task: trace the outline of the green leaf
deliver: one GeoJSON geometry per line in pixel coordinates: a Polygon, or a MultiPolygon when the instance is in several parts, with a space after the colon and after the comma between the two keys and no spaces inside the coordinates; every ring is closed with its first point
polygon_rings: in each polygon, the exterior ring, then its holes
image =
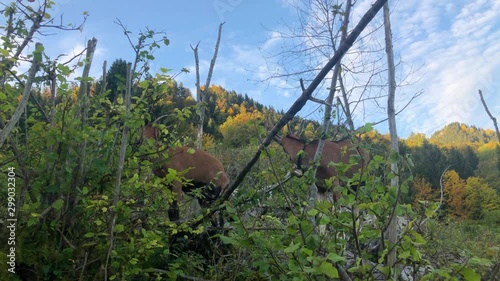
{"type": "Polygon", "coordinates": [[[288,247],[283,250],[285,254],[286,253],[289,253],[296,252],[300,247],[301,246],[300,243],[296,244],[295,245],[292,241],[291,243],[288,247]]]}
{"type": "Polygon", "coordinates": [[[345,260],[345,258],[341,256],[334,253],[331,253],[326,257],[333,262],[341,262],[345,260]]]}
{"type": "Polygon", "coordinates": [[[321,216],[320,220],[319,225],[326,225],[331,222],[330,216],[326,216],[328,215],[324,216],[321,216]]]}
{"type": "Polygon", "coordinates": [[[0,55],[5,56],[3,57],[8,57],[9,55],[9,51],[5,49],[0,48],[0,55]]]}
{"type": "Polygon", "coordinates": [[[166,175],[166,179],[168,182],[172,182],[177,176],[177,171],[173,169],[169,168],[168,169],[168,174],[166,175]]]}
{"type": "Polygon", "coordinates": [[[321,272],[331,278],[338,278],[339,276],[337,269],[331,264],[325,261],[323,261],[319,268],[321,272]]]}
{"type": "Polygon", "coordinates": [[[226,205],[226,209],[225,207],[227,213],[231,215],[236,215],[237,213],[236,209],[235,209],[231,206],[230,205],[226,205]]]}
{"type": "Polygon", "coordinates": [[[477,273],[473,270],[466,267],[464,267],[459,273],[463,276],[466,281],[480,281],[481,279],[481,275],[477,273]]]}
{"type": "Polygon", "coordinates": [[[435,210],[431,208],[427,208],[425,211],[425,215],[427,218],[431,218],[435,213],[435,210]]]}
{"type": "Polygon", "coordinates": [[[65,202],[61,199],[59,199],[55,201],[52,205],[55,210],[59,210],[63,207],[64,203],[65,202]]]}
{"type": "Polygon", "coordinates": [[[85,185],[81,191],[82,195],[87,195],[89,192],[88,186],[87,188],[85,185]]]}
{"type": "Polygon", "coordinates": [[[233,238],[225,236],[220,236],[221,241],[225,244],[236,244],[236,240],[233,238]]]}
{"type": "Polygon", "coordinates": [[[492,262],[490,260],[482,258],[476,257],[474,257],[469,260],[469,263],[473,265],[488,266],[492,266],[492,262]]]}
{"type": "Polygon", "coordinates": [[[58,69],[62,75],[67,76],[71,74],[71,70],[69,66],[61,64],[58,64],[57,69],[58,67],[58,69]]]}
{"type": "Polygon", "coordinates": [[[359,133],[367,133],[372,131],[373,129],[373,125],[370,123],[365,124],[362,128],[358,129],[359,133]]]}
{"type": "Polygon", "coordinates": [[[87,233],[83,236],[86,238],[91,238],[95,236],[96,235],[92,232],[88,232],[90,233],[87,233]]]}
{"type": "Polygon", "coordinates": [[[314,209],[311,209],[306,213],[311,216],[316,216],[319,212],[318,210],[313,208],[314,209]]]}
{"type": "Polygon", "coordinates": [[[124,225],[122,224],[117,224],[114,229],[115,229],[115,232],[118,233],[119,233],[124,231],[124,225]]]}
{"type": "Polygon", "coordinates": [[[402,259],[404,259],[410,257],[411,253],[410,251],[405,251],[401,253],[400,253],[398,257],[402,259]]]}
{"type": "Polygon", "coordinates": [[[312,257],[313,253],[313,252],[312,250],[307,248],[303,248],[302,251],[306,256],[311,257],[312,257]]]}

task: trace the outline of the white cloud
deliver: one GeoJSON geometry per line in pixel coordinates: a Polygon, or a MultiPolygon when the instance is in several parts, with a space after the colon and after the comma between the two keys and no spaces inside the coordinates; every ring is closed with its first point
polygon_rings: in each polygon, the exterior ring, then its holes
{"type": "MultiPolygon", "coordinates": [[[[483,89],[491,108],[497,108],[500,101],[500,79],[500,1],[495,0],[457,1],[452,2],[428,0],[397,1],[392,9],[391,21],[393,29],[396,58],[401,58],[402,62],[398,71],[403,78],[411,72],[409,86],[398,89],[398,105],[401,109],[413,94],[423,90],[424,94],[399,116],[399,127],[402,136],[406,136],[412,131],[430,134],[448,123],[456,121],[474,125],[491,127],[490,121],[485,114],[477,94],[477,89],[483,89]]],[[[345,63],[362,68],[374,64],[365,55],[359,55],[360,45],[356,43],[344,59],[345,63]]],[[[377,30],[374,36],[368,36],[359,40],[365,50],[383,49],[384,30],[377,30]]],[[[362,117],[365,122],[379,121],[384,113],[384,108],[378,108],[375,103],[364,103],[361,109],[366,110],[362,117]]],[[[371,7],[373,1],[365,0],[357,3],[353,11],[352,28],[367,9],[371,7]]],[[[361,36],[368,34],[381,24],[381,13],[361,36]]],[[[357,85],[363,84],[369,76],[357,75],[357,85]]],[[[370,90],[373,96],[387,91],[376,87],[370,90]]],[[[310,24],[318,24],[317,18],[312,18],[310,24]]],[[[385,58],[379,58],[378,64],[385,64],[385,58]]],[[[318,38],[307,44],[318,44],[318,38]]],[[[311,59],[321,66],[321,60],[311,59]]],[[[378,102],[385,106],[385,99],[378,102]]]]}
{"type": "Polygon", "coordinates": [[[400,50],[401,55],[408,61],[424,65],[424,71],[418,74],[423,76],[412,88],[417,89],[422,88],[425,92],[423,96],[403,114],[400,122],[405,133],[412,131],[430,134],[448,123],[456,121],[465,123],[491,127],[480,103],[477,92],[480,88],[489,97],[489,101],[493,107],[500,103],[499,95],[493,95],[500,90],[500,82],[497,77],[500,73],[500,2],[493,0],[478,0],[465,4],[466,0],[450,3],[436,3],[436,1],[424,0],[426,1],[401,1],[398,6],[393,12],[393,26],[397,26],[397,32],[403,39],[395,43],[395,47],[400,50]],[[407,33],[407,30],[418,29],[425,32],[407,33]],[[409,11],[415,11],[412,17],[407,17],[409,11]],[[436,15],[440,16],[443,22],[436,20],[436,15]]]}

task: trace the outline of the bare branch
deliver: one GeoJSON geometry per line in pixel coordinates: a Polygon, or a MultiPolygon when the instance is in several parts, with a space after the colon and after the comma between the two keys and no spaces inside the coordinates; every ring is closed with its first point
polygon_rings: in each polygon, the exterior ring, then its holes
{"type": "MultiPolygon", "coordinates": [[[[421,91],[413,95],[411,99],[406,103],[406,105],[397,112],[395,113],[396,117],[398,115],[408,107],[412,102],[412,101],[418,97],[423,94],[423,90],[421,90],[421,91]]],[[[388,120],[388,118],[385,118],[385,119],[375,122],[371,123],[372,126],[374,126],[384,122],[388,120]]]]}
{"type": "Polygon", "coordinates": [[[138,51],[132,41],[130,37],[130,33],[131,33],[124,25],[119,18],[116,18],[115,23],[116,24],[122,28],[124,34],[129,42],[130,45],[137,54],[138,51]]]}
{"type": "Polygon", "coordinates": [[[225,22],[219,24],[218,35],[214,51],[213,57],[212,57],[207,77],[205,84],[205,88],[204,90],[206,91],[210,85],[211,80],[213,72],[213,71],[217,57],[220,44],[221,37],[222,31],[222,26],[223,26],[225,22]]]}
{"type": "Polygon", "coordinates": [[[480,89],[478,90],[480,97],[481,101],[488,115],[492,120],[496,131],[499,142],[500,142],[500,132],[498,127],[497,120],[491,113],[488,108],[483,96],[482,92],[480,89]]]}
{"type": "Polygon", "coordinates": [[[313,97],[311,97],[310,100],[317,103],[331,107],[333,106],[332,104],[327,102],[328,101],[323,100],[313,97]]]}
{"type": "Polygon", "coordinates": [[[299,79],[301,80],[299,80],[302,92],[306,91],[305,90],[305,88],[304,83],[302,78],[299,79]]]}
{"type": "Polygon", "coordinates": [[[203,128],[204,121],[205,117],[205,105],[207,96],[208,88],[209,88],[213,72],[219,49],[222,31],[222,27],[225,22],[219,24],[218,34],[214,51],[213,57],[212,57],[205,84],[204,87],[203,92],[201,92],[199,83],[199,70],[198,47],[199,42],[193,50],[195,54],[196,68],[197,98],[198,98],[197,102],[199,113],[198,130],[197,137],[197,141],[196,145],[198,149],[202,148],[203,128]]]}

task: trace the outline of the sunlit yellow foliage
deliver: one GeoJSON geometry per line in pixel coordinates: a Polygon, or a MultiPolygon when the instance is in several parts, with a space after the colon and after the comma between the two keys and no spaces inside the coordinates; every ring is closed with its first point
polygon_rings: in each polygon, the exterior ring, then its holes
{"type": "Polygon", "coordinates": [[[310,139],[315,139],[317,137],[316,134],[315,129],[313,123],[308,123],[304,131],[304,135],[306,138],[307,139],[312,140],[310,139]]]}
{"type": "Polygon", "coordinates": [[[202,141],[202,145],[204,150],[208,150],[214,148],[215,146],[215,141],[213,136],[209,134],[203,134],[202,141]]]}
{"type": "Polygon", "coordinates": [[[417,207],[420,203],[420,201],[430,201],[434,196],[431,184],[427,182],[425,178],[418,176],[416,176],[413,182],[412,186],[415,193],[414,203],[412,204],[417,207]]]}
{"type": "Polygon", "coordinates": [[[227,103],[226,99],[222,97],[219,97],[216,101],[216,105],[218,109],[222,112],[225,112],[226,105],[227,103]]]}
{"type": "Polygon", "coordinates": [[[481,219],[486,212],[497,210],[499,207],[499,199],[494,189],[493,189],[487,184],[483,182],[480,178],[474,177],[470,177],[467,179],[465,200],[464,204],[468,213],[468,217],[474,219],[481,219]]]}
{"type": "Polygon", "coordinates": [[[47,99],[47,100],[51,99],[51,97],[52,95],[49,87],[44,87],[44,89],[42,91],[41,96],[43,99],[47,99]]]}
{"type": "Polygon", "coordinates": [[[453,170],[448,170],[443,176],[443,185],[445,196],[445,202],[448,208],[448,214],[453,217],[466,218],[467,214],[465,207],[466,185],[465,180],[461,179],[458,173],[453,170]]]}
{"type": "Polygon", "coordinates": [[[219,129],[222,134],[224,138],[224,141],[231,145],[235,146],[243,144],[248,142],[250,138],[256,136],[258,132],[256,127],[264,117],[262,113],[257,111],[252,112],[248,112],[242,107],[243,111],[238,114],[235,117],[229,116],[226,121],[221,125],[219,129]]]}
{"type": "Polygon", "coordinates": [[[500,200],[495,190],[478,177],[469,177],[466,181],[460,178],[458,174],[452,170],[445,173],[443,177],[443,183],[449,215],[453,217],[477,219],[482,219],[485,213],[499,209],[500,200]]]}
{"type": "Polygon", "coordinates": [[[425,134],[421,133],[412,133],[405,141],[405,142],[408,147],[418,147],[422,146],[426,138],[425,134]]]}
{"type": "Polygon", "coordinates": [[[213,93],[219,96],[222,96],[225,90],[220,86],[218,85],[212,85],[209,90],[213,93]]]}
{"type": "Polygon", "coordinates": [[[96,83],[91,83],[89,92],[89,96],[92,97],[95,95],[96,91],[96,83]]]}
{"type": "Polygon", "coordinates": [[[500,145],[498,142],[492,141],[485,144],[478,148],[478,152],[488,151],[492,151],[493,152],[496,148],[497,145],[500,145]]]}

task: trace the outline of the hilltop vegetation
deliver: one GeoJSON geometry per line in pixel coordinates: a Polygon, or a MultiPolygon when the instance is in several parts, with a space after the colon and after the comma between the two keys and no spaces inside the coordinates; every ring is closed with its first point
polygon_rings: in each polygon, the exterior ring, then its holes
{"type": "Polygon", "coordinates": [[[488,129],[486,130],[472,126],[467,126],[466,124],[462,124],[455,122],[447,125],[440,130],[436,131],[430,138],[430,142],[437,145],[442,146],[453,146],[457,147],[464,146],[472,146],[476,147],[488,144],[493,142],[493,143],[497,140],[496,133],[492,130],[488,129]]]}

